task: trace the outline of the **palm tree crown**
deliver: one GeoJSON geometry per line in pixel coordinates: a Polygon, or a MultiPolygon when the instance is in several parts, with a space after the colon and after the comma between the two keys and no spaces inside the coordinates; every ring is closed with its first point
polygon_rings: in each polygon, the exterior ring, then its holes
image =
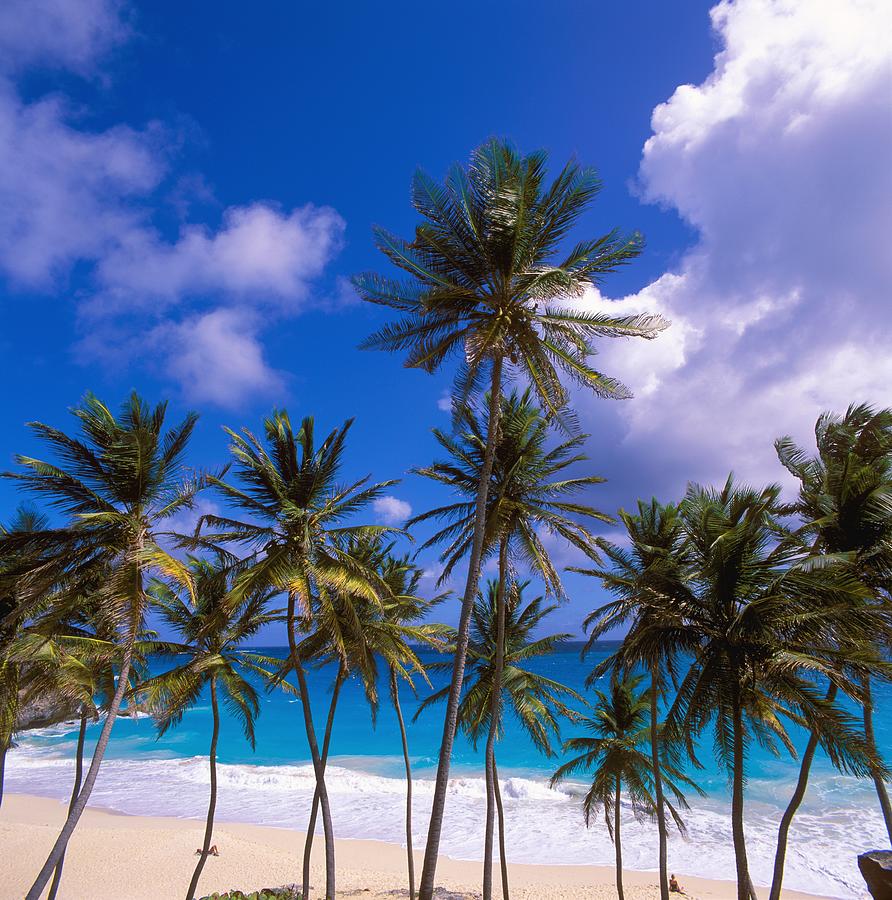
{"type": "Polygon", "coordinates": [[[817,574],[801,553],[798,543],[782,540],[783,529],[777,519],[779,486],[757,490],[735,485],[730,477],[721,491],[691,485],[682,506],[689,555],[688,598],[672,600],[681,613],[687,635],[679,643],[695,657],[683,679],[669,717],[694,754],[693,739],[709,721],[715,721],[715,748],[721,762],[733,770],[735,717],[740,714],[746,735],[773,749],[781,745],[794,752],[784,721],[820,726],[828,754],[847,771],[866,775],[864,746],[850,715],[826,703],[813,675],[822,674],[848,691],[852,683],[841,675],[848,656],[875,630],[878,620],[867,611],[852,614],[849,601],[863,593],[858,583],[843,568],[822,567],[817,574]]]}
{"type": "Polygon", "coordinates": [[[546,183],[547,154],[539,151],[522,157],[505,142],[492,140],[475,150],[468,167],[454,166],[442,185],[420,171],[414,178],[411,202],[423,220],[416,228],[414,240],[406,241],[378,227],[374,231],[378,249],[409,278],[400,280],[366,272],[353,280],[363,299],[395,309],[403,318],[372,335],[363,346],[406,352],[406,365],[433,371],[448,357],[460,353],[459,396],[463,402],[478,384],[488,361],[505,358],[534,386],[543,406],[556,413],[567,399],[559,372],[608,398],[629,396],[623,385],[589,366],[588,358],[595,353],[593,338],[620,336],[654,337],[666,324],[657,316],[618,317],[569,310],[564,302],[639,255],[644,243],[637,233],[623,237],[615,230],[598,238],[580,242],[562,254],[561,246],[585,209],[602,188],[595,171],[570,162],[550,184],[546,183]]]}
{"type": "MultiPolygon", "coordinates": [[[[611,838],[615,840],[614,827],[617,783],[625,787],[631,807],[637,817],[653,816],[656,808],[652,763],[647,747],[650,731],[650,706],[649,689],[639,690],[643,676],[627,675],[611,679],[609,692],[595,690],[594,710],[591,715],[577,715],[577,721],[590,735],[570,738],[563,744],[563,751],[578,754],[559,767],[552,777],[552,785],[582,771],[593,773],[593,780],[582,803],[587,827],[597,810],[602,808],[611,838]]],[[[687,807],[680,785],[693,786],[690,781],[677,767],[663,766],[666,785],[675,796],[679,808],[687,807]]],[[[679,830],[685,830],[678,808],[670,802],[665,801],[679,830]]]]}
{"type": "MultiPolygon", "coordinates": [[[[516,392],[502,398],[499,433],[496,442],[486,510],[484,538],[484,556],[494,554],[503,538],[510,542],[515,559],[542,576],[547,591],[559,597],[565,596],[559,574],[539,534],[544,531],[572,545],[590,557],[597,557],[596,541],[580,520],[612,522],[612,518],[589,505],[571,499],[573,494],[605,480],[597,476],[569,476],[566,471],[588,459],[580,450],[587,437],[579,433],[548,448],[549,420],[534,403],[529,389],[519,396],[516,392]]],[[[464,499],[421,514],[410,521],[409,525],[433,519],[448,522],[421,546],[445,544],[440,560],[446,564],[439,580],[446,581],[457,564],[469,554],[474,532],[475,498],[486,449],[486,429],[477,411],[469,404],[460,416],[462,428],[455,437],[434,429],[434,436],[450,458],[417,470],[418,474],[450,487],[464,499]]]]}
{"type": "Polygon", "coordinates": [[[235,570],[226,566],[225,561],[189,556],[187,563],[194,587],[195,602],[175,584],[155,578],[148,588],[152,601],[163,621],[181,637],[182,641],[153,641],[151,650],[177,661],[170,669],[141,683],[138,688],[153,716],[160,735],[179,723],[186,711],[196,704],[202,691],[215,679],[221,691],[224,705],[241,725],[247,740],[254,747],[254,722],[260,710],[257,690],[245,675],[250,673],[268,679],[271,666],[278,666],[280,659],[245,650],[242,645],[267,624],[279,620],[280,614],[266,610],[272,591],[256,591],[233,605],[229,593],[235,570]]]}
{"type": "MultiPolygon", "coordinates": [[[[501,685],[504,703],[539,750],[549,756],[555,753],[552,740],[560,736],[560,718],[572,718],[576,715],[567,702],[582,699],[573,690],[554,680],[533,671],[526,665],[530,659],[553,652],[556,645],[573,637],[568,634],[554,634],[533,639],[534,633],[557,605],[544,606],[541,596],[527,602],[523,596],[529,582],[514,582],[507,586],[506,603],[504,667],[501,673],[501,685]]],[[[459,709],[459,723],[474,744],[490,729],[491,697],[495,675],[498,582],[489,581],[485,595],[479,594],[474,609],[469,650],[469,674],[459,709]]],[[[432,694],[419,706],[416,717],[429,706],[445,698],[447,687],[432,694]]],[[[429,666],[432,670],[449,667],[448,662],[429,666]]]]}
{"type": "Polygon", "coordinates": [[[241,487],[216,477],[209,479],[229,502],[251,517],[247,522],[209,514],[201,522],[219,530],[210,539],[218,543],[239,542],[258,552],[254,564],[244,570],[234,587],[236,594],[258,585],[273,586],[299,599],[303,616],[313,618],[313,601],[324,603],[336,594],[356,594],[377,602],[387,589],[373,569],[353,558],[346,544],[350,536],[371,536],[393,530],[380,526],[351,524],[349,519],[369,506],[393,481],[369,485],[366,477],[346,486],[338,483],[345,442],[352,420],[330,433],[317,448],[313,418],[306,417],[295,432],[287,412],[278,411],[264,421],[265,444],[246,429],[241,435],[229,430],[234,471],[241,487]]]}

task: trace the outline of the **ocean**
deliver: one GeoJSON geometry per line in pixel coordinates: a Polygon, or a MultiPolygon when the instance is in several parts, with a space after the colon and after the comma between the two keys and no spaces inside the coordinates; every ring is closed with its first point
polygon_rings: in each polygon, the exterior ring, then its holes
{"type": "MultiPolygon", "coordinates": [[[[315,784],[298,701],[279,691],[262,697],[255,752],[247,743],[237,722],[223,713],[219,749],[219,793],[216,819],[304,829],[315,784]]],[[[211,711],[207,701],[188,711],[181,724],[159,740],[150,717],[119,718],[90,804],[132,814],[203,818],[206,812],[211,711]]],[[[343,687],[334,728],[327,779],[336,836],[384,840],[404,844],[405,781],[397,723],[385,687],[374,727],[363,691],[353,680],[343,687]]],[[[585,828],[581,807],[582,780],[549,789],[548,778],[563,758],[540,755],[516,722],[509,718],[497,755],[506,815],[507,852],[510,862],[613,865],[614,851],[602,819],[585,828]]],[[[820,752],[813,766],[808,792],[791,831],[785,887],[844,898],[865,896],[855,857],[862,851],[888,845],[872,781],[840,775],[820,752]]],[[[689,795],[688,838],[670,832],[669,867],[678,873],[734,880],[728,779],[713,762],[709,734],[700,753],[706,768],[692,773],[707,796],[689,795]]],[[[798,776],[798,763],[786,756],[778,758],[754,746],[748,764],[746,827],[751,873],[757,886],[770,883],[778,821],[798,776]]],[[[72,723],[23,734],[7,761],[6,789],[68,800],[78,728],[72,723]]],[[[482,745],[476,750],[461,737],[456,743],[441,852],[460,859],[482,859],[484,790],[482,745]]],[[[413,811],[416,847],[423,847],[442,726],[443,705],[428,710],[413,724],[414,713],[429,689],[421,683],[417,699],[404,684],[401,693],[415,778],[413,811]]],[[[531,662],[538,671],[586,694],[583,682],[592,665],[612,648],[605,642],[581,662],[577,643],[531,662]]],[[[656,870],[657,836],[653,822],[637,822],[627,807],[623,823],[624,862],[629,869],[656,870]]],[[[879,748],[892,747],[892,688],[877,684],[875,726],[879,748]]],[[[329,669],[309,672],[316,724],[321,737],[334,673],[329,669]]],[[[283,648],[266,648],[263,652],[283,656],[283,648]]],[[[88,730],[88,739],[96,740],[98,724],[88,730]]],[[[573,726],[566,725],[561,736],[573,736],[573,726]]],[[[434,686],[445,683],[447,675],[437,675],[434,686]]],[[[804,746],[805,734],[798,733],[797,746],[804,746]]]]}

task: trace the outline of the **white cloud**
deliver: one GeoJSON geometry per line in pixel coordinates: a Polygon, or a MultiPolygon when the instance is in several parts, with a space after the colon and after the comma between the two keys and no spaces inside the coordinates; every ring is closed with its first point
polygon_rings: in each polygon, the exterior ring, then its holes
{"type": "Polygon", "coordinates": [[[447,412],[451,412],[452,408],[452,393],[447,389],[442,393],[437,402],[437,406],[440,411],[447,412]]]}
{"type": "Polygon", "coordinates": [[[5,0],[0,6],[0,68],[11,69],[37,64],[70,69],[82,73],[90,73],[97,58],[125,40],[129,33],[129,29],[122,15],[122,4],[116,0],[5,0]]]}
{"type": "Polygon", "coordinates": [[[333,209],[308,205],[285,213],[267,204],[256,203],[245,207],[232,207],[225,211],[221,227],[215,233],[204,226],[188,225],[174,243],[165,242],[158,234],[145,229],[131,230],[99,263],[98,278],[104,289],[103,304],[113,298],[131,303],[143,301],[170,303],[191,296],[215,293],[283,302],[293,308],[307,296],[310,281],[319,276],[340,245],[345,223],[333,209]]]}
{"type": "Polygon", "coordinates": [[[180,383],[187,398],[194,403],[208,402],[222,407],[239,408],[249,400],[281,393],[284,389],[284,378],[268,366],[253,320],[243,310],[222,308],[187,319],[175,325],[166,324],[158,327],[149,340],[152,345],[162,347],[165,354],[167,371],[180,383]]]}
{"type": "Polygon", "coordinates": [[[142,228],[143,211],[131,201],[154,190],[164,170],[164,160],[155,147],[156,127],[142,133],[123,126],[96,133],[77,129],[67,122],[70,114],[63,99],[53,97],[24,105],[11,87],[0,79],[0,271],[16,286],[50,289],[65,276],[76,261],[100,259],[121,237],[142,228]]]}
{"type": "MultiPolygon", "coordinates": [[[[108,0],[10,0],[0,7],[0,276],[11,289],[63,293],[75,265],[89,287],[79,286],[78,310],[84,335],[79,343],[82,358],[124,364],[165,365],[165,373],[193,399],[233,406],[258,393],[282,390],[282,377],[265,361],[261,329],[305,308],[315,281],[340,248],[345,223],[333,209],[308,205],[285,211],[268,202],[253,202],[223,210],[219,227],[188,223],[172,238],[159,233],[152,220],[162,209],[161,190],[172,167],[174,148],[169,130],[154,122],[142,130],[121,126],[95,131],[82,127],[83,113],[57,94],[24,102],[14,79],[29,68],[64,68],[86,77],[101,76],[101,57],[131,34],[120,3],[108,0]]],[[[317,306],[330,309],[350,302],[352,294],[338,283],[332,295],[318,297],[317,306]]],[[[173,190],[170,204],[183,211],[182,198],[173,190]]]]}
{"type": "MultiPolygon", "coordinates": [[[[892,265],[887,243],[892,232],[892,117],[889,112],[891,6],[884,2],[793,2],[789,0],[743,0],[718,4],[710,14],[723,46],[705,83],[682,86],[652,114],[654,134],[645,145],[640,174],[642,197],[675,209],[699,230],[699,241],[683,259],[678,272],[665,275],[634,296],[614,302],[613,310],[655,310],[672,320],[672,328],[653,343],[607,342],[597,363],[631,385],[637,398],[619,405],[585,402],[592,431],[600,431],[618,416],[623,440],[610,468],[644,469],[642,490],[680,491],[686,478],[715,480],[733,468],[743,477],[762,480],[782,478],[773,450],[773,438],[788,432],[805,441],[822,409],[842,410],[852,401],[888,402],[892,318],[887,307],[892,265]]],[[[593,293],[587,303],[599,307],[608,302],[593,293]]]]}
{"type": "Polygon", "coordinates": [[[386,495],[373,501],[373,507],[378,520],[386,525],[398,526],[403,524],[412,514],[412,508],[409,503],[392,496],[386,495]]]}

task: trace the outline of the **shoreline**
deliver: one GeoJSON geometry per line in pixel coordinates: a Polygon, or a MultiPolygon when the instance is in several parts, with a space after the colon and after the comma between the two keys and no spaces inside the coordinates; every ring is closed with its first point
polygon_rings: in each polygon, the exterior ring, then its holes
{"type": "MultiPolygon", "coordinates": [[[[90,806],[85,812],[70,842],[59,899],[122,900],[156,900],[160,897],[175,897],[184,891],[195,863],[194,851],[201,843],[204,827],[203,819],[141,816],[90,806]],[[126,879],[127,893],[122,895],[122,879],[126,879]]],[[[247,891],[298,881],[305,832],[284,827],[224,822],[214,826],[214,839],[222,854],[208,859],[199,886],[199,895],[236,888],[247,891]]],[[[14,898],[24,895],[64,821],[67,803],[50,798],[18,793],[6,793],[0,815],[0,881],[14,898]]],[[[337,839],[338,897],[377,900],[398,897],[406,885],[406,848],[383,840],[337,839]]],[[[603,866],[508,864],[513,900],[605,900],[616,896],[614,868],[603,866]]],[[[481,863],[442,856],[438,864],[437,884],[468,900],[479,897],[481,863]]],[[[733,882],[677,874],[688,898],[703,900],[734,900],[737,891],[733,882]]],[[[624,870],[624,884],[629,900],[653,900],[659,896],[656,872],[624,870]]],[[[314,843],[312,879],[317,891],[323,880],[321,834],[314,843]]],[[[785,900],[816,900],[820,895],[784,890],[785,900]]],[[[415,850],[416,873],[420,873],[423,852],[415,850]]],[[[501,885],[496,863],[493,884],[501,885]]]]}

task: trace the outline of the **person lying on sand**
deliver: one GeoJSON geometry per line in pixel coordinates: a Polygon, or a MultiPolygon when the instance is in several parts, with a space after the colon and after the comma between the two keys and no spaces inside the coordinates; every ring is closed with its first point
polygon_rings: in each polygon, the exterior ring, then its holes
{"type": "MultiPolygon", "coordinates": [[[[216,843],[207,850],[207,855],[219,856],[219,852],[216,843]]],[[[203,849],[199,848],[195,850],[195,855],[202,855],[203,849]]]]}
{"type": "Polygon", "coordinates": [[[683,895],[685,893],[681,887],[674,874],[670,874],[669,885],[670,892],[679,893],[683,895]]]}

